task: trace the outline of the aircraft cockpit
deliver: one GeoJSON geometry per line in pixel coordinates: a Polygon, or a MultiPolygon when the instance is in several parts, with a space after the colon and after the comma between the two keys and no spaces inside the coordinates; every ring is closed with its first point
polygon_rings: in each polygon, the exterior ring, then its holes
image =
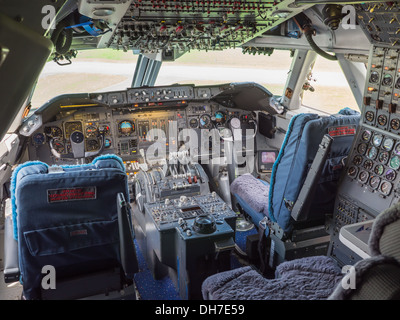
{"type": "Polygon", "coordinates": [[[398,108],[400,91],[400,3],[372,1],[316,1],[310,0],[248,1],[159,1],[129,0],[111,1],[85,0],[37,1],[13,0],[0,3],[0,91],[3,101],[0,110],[1,135],[0,152],[1,247],[2,281],[0,299],[45,300],[162,300],[201,301],[197,310],[158,304],[151,311],[157,315],[217,314],[215,308],[205,300],[222,303],[218,314],[242,315],[249,312],[243,300],[398,300],[400,296],[399,231],[400,221],[400,117],[398,108]]]}

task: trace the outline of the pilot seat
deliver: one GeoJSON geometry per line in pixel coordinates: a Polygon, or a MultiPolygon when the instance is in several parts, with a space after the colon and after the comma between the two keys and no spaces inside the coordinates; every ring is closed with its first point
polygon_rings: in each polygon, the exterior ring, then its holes
{"type": "Polygon", "coordinates": [[[310,256],[326,254],[329,243],[329,237],[325,225],[326,215],[333,213],[334,203],[338,181],[344,166],[344,162],[350,150],[360,117],[358,112],[345,108],[336,115],[326,116],[320,116],[316,114],[303,114],[295,115],[291,120],[283,143],[278,156],[273,166],[269,183],[248,173],[238,177],[231,183],[231,192],[236,200],[239,210],[258,227],[259,232],[258,245],[258,249],[252,249],[250,256],[255,257],[259,264],[260,272],[273,275],[274,268],[284,261],[310,256]]]}
{"type": "Polygon", "coordinates": [[[4,271],[5,283],[20,281],[23,287],[22,298],[27,300],[36,299],[50,300],[71,299],[137,299],[133,278],[138,269],[137,259],[133,240],[134,236],[131,225],[127,176],[121,159],[114,155],[104,155],[94,159],[91,164],[64,166],[49,166],[43,162],[33,161],[21,164],[14,170],[11,181],[11,212],[7,213],[5,225],[5,266],[4,271]]]}

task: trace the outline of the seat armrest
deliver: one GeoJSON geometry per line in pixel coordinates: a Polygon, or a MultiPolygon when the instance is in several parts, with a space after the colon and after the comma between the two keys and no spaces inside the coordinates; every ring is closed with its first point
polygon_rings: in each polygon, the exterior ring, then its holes
{"type": "Polygon", "coordinates": [[[118,220],[119,230],[120,244],[120,248],[121,264],[124,271],[125,275],[128,279],[133,279],[134,274],[138,272],[138,263],[133,238],[133,233],[129,217],[130,210],[129,205],[125,200],[123,193],[118,193],[117,196],[118,220]]]}
{"type": "Polygon", "coordinates": [[[7,203],[8,199],[6,201],[5,223],[4,228],[4,282],[9,283],[19,281],[20,275],[19,263],[18,252],[18,242],[14,238],[13,222],[11,214],[11,205],[7,203]]]}

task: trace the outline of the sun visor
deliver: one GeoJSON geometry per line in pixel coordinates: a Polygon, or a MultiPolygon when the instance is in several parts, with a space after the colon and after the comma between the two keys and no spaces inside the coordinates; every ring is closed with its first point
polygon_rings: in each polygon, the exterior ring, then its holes
{"type": "Polygon", "coordinates": [[[213,96],[212,100],[226,107],[235,108],[239,108],[254,111],[265,111],[273,115],[283,113],[284,107],[273,97],[272,93],[262,86],[256,83],[248,82],[243,83],[231,83],[220,87],[221,92],[213,96]]]}

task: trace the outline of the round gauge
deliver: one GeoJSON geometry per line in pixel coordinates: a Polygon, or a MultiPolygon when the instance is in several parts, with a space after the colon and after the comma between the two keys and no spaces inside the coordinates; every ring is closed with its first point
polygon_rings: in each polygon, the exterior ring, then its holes
{"type": "Polygon", "coordinates": [[[400,77],[396,80],[395,87],[396,89],[400,89],[400,77]]]}
{"type": "Polygon", "coordinates": [[[372,176],[369,183],[370,185],[373,189],[377,189],[379,185],[380,182],[380,178],[379,177],[373,176],[373,178],[372,176]]]}
{"type": "Polygon", "coordinates": [[[226,119],[226,115],[225,113],[221,111],[217,111],[214,116],[215,118],[215,122],[222,125],[225,123],[226,119]]]}
{"type": "Polygon", "coordinates": [[[61,154],[65,153],[65,145],[61,140],[55,139],[54,139],[52,143],[52,145],[54,149],[57,153],[61,154]]]}
{"type": "Polygon", "coordinates": [[[385,174],[385,178],[390,181],[391,181],[395,180],[396,176],[396,174],[394,170],[390,169],[388,169],[385,174]]]}
{"type": "Polygon", "coordinates": [[[394,153],[398,155],[400,155],[400,142],[399,145],[398,143],[394,149],[394,153]]]}
{"type": "Polygon", "coordinates": [[[45,134],[49,136],[54,138],[61,137],[62,137],[62,130],[58,127],[46,127],[45,130],[45,134]]]}
{"type": "Polygon", "coordinates": [[[384,166],[380,164],[379,164],[377,165],[376,165],[374,169],[374,173],[378,175],[382,175],[384,171],[384,166]]]}
{"type": "Polygon", "coordinates": [[[373,162],[370,160],[366,160],[363,165],[363,168],[367,170],[367,171],[371,170],[373,166],[373,162]]]}
{"type": "Polygon", "coordinates": [[[378,153],[378,151],[376,147],[370,147],[367,151],[367,157],[373,160],[375,159],[378,153]]]}
{"type": "Polygon", "coordinates": [[[104,134],[104,135],[109,133],[110,127],[107,125],[101,125],[98,127],[98,131],[102,134],[104,134]]]}
{"type": "Polygon", "coordinates": [[[385,195],[389,195],[392,188],[392,187],[391,183],[385,181],[383,182],[382,183],[380,187],[380,191],[385,195]]]}
{"type": "Polygon", "coordinates": [[[384,115],[379,115],[377,120],[379,125],[384,126],[387,124],[387,117],[384,115]]]}
{"type": "Polygon", "coordinates": [[[377,83],[379,80],[379,73],[375,71],[373,72],[371,72],[371,73],[369,81],[372,83],[377,83]]]}
{"type": "Polygon", "coordinates": [[[99,149],[100,149],[100,145],[98,141],[94,139],[91,139],[86,141],[86,147],[87,151],[95,151],[99,149]]]}
{"type": "Polygon", "coordinates": [[[368,142],[370,139],[372,134],[370,130],[365,130],[362,134],[362,139],[363,141],[368,142]]]}
{"type": "Polygon", "coordinates": [[[129,120],[123,120],[125,121],[121,121],[118,125],[118,130],[121,135],[128,136],[132,134],[135,130],[135,127],[133,122],[129,120]]]}
{"type": "Polygon", "coordinates": [[[201,115],[199,119],[200,127],[201,128],[210,128],[211,126],[211,118],[208,114],[204,114],[202,115],[201,115]]]}
{"type": "Polygon", "coordinates": [[[357,167],[352,166],[350,167],[349,168],[347,172],[350,177],[353,178],[357,175],[357,171],[358,171],[357,167]]]}
{"type": "Polygon", "coordinates": [[[198,119],[194,118],[191,118],[189,122],[189,126],[192,128],[197,128],[198,126],[198,119]]]}
{"type": "Polygon", "coordinates": [[[359,165],[360,165],[362,161],[362,157],[360,155],[356,155],[353,160],[353,163],[358,166],[359,165]]]}
{"type": "Polygon", "coordinates": [[[394,143],[394,140],[390,138],[385,138],[383,142],[383,149],[388,150],[386,151],[391,151],[393,147],[394,143]]]}
{"type": "Polygon", "coordinates": [[[43,145],[45,143],[46,139],[43,133],[35,133],[37,134],[33,135],[32,139],[34,144],[37,145],[43,145]]]}
{"type": "Polygon", "coordinates": [[[368,172],[364,171],[361,171],[358,176],[358,180],[363,183],[366,183],[369,177],[369,176],[368,172]]]}
{"type": "Polygon", "coordinates": [[[368,122],[372,122],[374,119],[374,113],[371,111],[367,111],[365,114],[365,118],[368,122]]]}
{"type": "Polygon", "coordinates": [[[385,151],[383,152],[381,152],[378,156],[378,161],[382,163],[382,164],[386,164],[389,158],[389,153],[385,151]]]}
{"type": "Polygon", "coordinates": [[[357,150],[360,154],[364,154],[367,148],[367,144],[363,143],[362,143],[357,146],[357,150]]]}
{"type": "Polygon", "coordinates": [[[232,128],[235,129],[240,129],[241,125],[241,123],[239,119],[235,117],[231,119],[230,123],[232,128]]]}
{"type": "Polygon", "coordinates": [[[390,121],[390,125],[391,129],[395,130],[399,130],[400,128],[400,120],[397,118],[395,118],[390,121]]]}
{"type": "Polygon", "coordinates": [[[389,166],[395,170],[398,170],[400,167],[400,158],[398,156],[394,156],[390,159],[389,166]]]}
{"type": "Polygon", "coordinates": [[[383,77],[382,81],[382,85],[389,86],[391,85],[393,81],[393,77],[389,74],[385,74],[383,77]]]}
{"type": "Polygon", "coordinates": [[[86,130],[86,136],[89,137],[95,137],[97,133],[97,127],[92,125],[91,126],[87,126],[85,132],[86,130]]]}
{"type": "Polygon", "coordinates": [[[381,145],[383,138],[384,137],[380,134],[375,134],[372,141],[374,146],[379,147],[381,145]]]}
{"type": "Polygon", "coordinates": [[[105,138],[104,141],[104,147],[106,148],[110,148],[112,144],[112,143],[111,139],[107,138],[105,138]]]}
{"type": "Polygon", "coordinates": [[[82,132],[78,131],[75,131],[71,133],[70,137],[71,141],[77,144],[79,144],[83,142],[84,140],[84,136],[82,132]]]}

